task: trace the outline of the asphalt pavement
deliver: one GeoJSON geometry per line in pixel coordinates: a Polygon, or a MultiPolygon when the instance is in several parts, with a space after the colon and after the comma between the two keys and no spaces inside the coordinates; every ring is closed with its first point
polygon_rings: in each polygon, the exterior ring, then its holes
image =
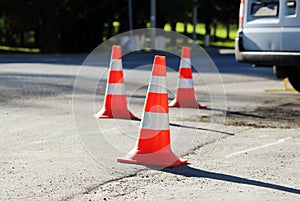
{"type": "MultiPolygon", "coordinates": [[[[4,54],[0,55],[0,136],[1,177],[0,200],[7,200],[300,200],[300,181],[299,177],[300,153],[300,95],[296,92],[281,91],[270,93],[265,89],[283,89],[283,82],[274,78],[271,68],[254,68],[250,65],[237,63],[231,51],[220,54],[214,51],[211,55],[213,63],[205,57],[192,56],[192,62],[195,66],[193,77],[196,97],[200,103],[208,105],[208,109],[203,110],[171,108],[169,113],[172,148],[180,158],[188,159],[189,164],[171,169],[156,169],[143,166],[116,163],[116,158],[124,155],[136,144],[140,121],[109,119],[97,119],[92,115],[101,109],[104,97],[109,55],[105,55],[91,62],[85,60],[87,54],[65,55],[24,55],[4,54]]],[[[150,52],[146,54],[134,54],[124,56],[124,74],[128,106],[133,113],[141,117],[151,71],[151,64],[154,54],[150,52]]],[[[174,98],[178,76],[177,72],[179,56],[167,53],[169,101],[174,98]]]]}

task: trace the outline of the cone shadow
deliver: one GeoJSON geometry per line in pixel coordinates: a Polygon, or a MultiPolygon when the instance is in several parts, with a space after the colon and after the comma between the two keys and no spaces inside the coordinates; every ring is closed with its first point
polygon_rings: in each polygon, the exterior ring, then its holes
{"type": "MultiPolygon", "coordinates": [[[[231,133],[217,130],[205,128],[198,127],[188,126],[183,125],[179,124],[171,123],[170,121],[169,126],[178,127],[192,129],[206,131],[211,132],[218,133],[226,135],[230,135],[232,136],[236,134],[232,133],[231,133]]],[[[131,120],[137,121],[141,121],[141,119],[137,118],[139,119],[133,119],[131,120]]]]}
{"type": "Polygon", "coordinates": [[[218,133],[226,135],[231,135],[231,136],[235,135],[235,134],[227,132],[217,130],[205,128],[197,127],[190,126],[180,125],[182,124],[169,123],[170,126],[185,128],[199,130],[211,132],[218,133]]]}
{"type": "Polygon", "coordinates": [[[249,179],[220,173],[210,172],[194,168],[187,165],[177,166],[179,167],[170,168],[166,168],[162,170],[162,171],[170,173],[187,177],[204,178],[212,179],[216,180],[229,182],[248,185],[253,186],[261,187],[270,189],[282,191],[295,194],[300,194],[300,189],[297,189],[284,186],[280,185],[263,182],[249,179]]]}
{"type": "Polygon", "coordinates": [[[262,119],[265,119],[265,117],[257,115],[249,114],[244,113],[236,111],[225,110],[212,108],[200,108],[198,109],[213,111],[224,112],[222,113],[228,114],[240,116],[246,117],[250,117],[262,119]]]}

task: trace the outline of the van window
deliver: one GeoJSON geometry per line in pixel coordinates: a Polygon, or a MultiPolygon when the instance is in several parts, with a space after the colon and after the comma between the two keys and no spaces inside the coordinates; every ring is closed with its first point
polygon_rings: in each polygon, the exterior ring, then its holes
{"type": "Polygon", "coordinates": [[[279,8],[279,0],[254,0],[251,6],[251,16],[254,17],[271,17],[278,16],[279,8]]]}

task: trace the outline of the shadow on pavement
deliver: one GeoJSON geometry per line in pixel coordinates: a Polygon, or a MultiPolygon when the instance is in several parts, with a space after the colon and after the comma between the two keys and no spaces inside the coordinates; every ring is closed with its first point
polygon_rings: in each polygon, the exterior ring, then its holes
{"type": "MultiPolygon", "coordinates": [[[[98,56],[85,62],[88,55],[86,52],[82,54],[0,54],[0,64],[15,63],[40,63],[44,64],[69,65],[85,65],[97,67],[101,66],[108,67],[109,65],[110,55],[108,54],[98,56]]],[[[248,64],[242,64],[237,62],[232,54],[225,55],[215,54],[210,54],[211,58],[215,64],[219,72],[223,74],[234,74],[251,76],[258,77],[263,77],[271,79],[274,79],[272,68],[253,68],[248,64]]],[[[150,52],[141,51],[139,52],[134,52],[124,55],[123,56],[123,69],[134,69],[143,66],[148,65],[152,66],[154,56],[159,54],[167,57],[167,67],[177,71],[179,67],[180,57],[172,53],[162,51],[150,52]]],[[[198,64],[201,66],[200,73],[212,72],[206,68],[205,61],[204,64],[198,64]]],[[[196,69],[193,68],[193,72],[197,72],[196,69]]],[[[200,58],[194,58],[197,60],[200,58]]],[[[199,63],[196,60],[195,63],[199,63]]]]}
{"type": "MultiPolygon", "coordinates": [[[[171,123],[170,121],[169,126],[184,128],[199,130],[211,132],[218,133],[222,134],[229,135],[233,136],[235,134],[231,133],[222,131],[211,129],[198,127],[188,126],[183,125],[179,124],[171,123]]],[[[132,121],[141,121],[141,119],[139,118],[137,119],[132,119],[132,121]]]]}
{"type": "Polygon", "coordinates": [[[262,119],[265,119],[265,117],[257,115],[249,114],[244,113],[236,111],[225,110],[212,108],[200,108],[204,110],[217,111],[222,112],[226,114],[236,115],[239,116],[250,117],[262,119]]]}
{"type": "Polygon", "coordinates": [[[194,168],[187,165],[184,165],[173,168],[166,168],[161,171],[167,172],[172,174],[181,175],[186,177],[205,178],[218,180],[223,181],[249,185],[254,186],[272,189],[296,194],[300,194],[300,190],[298,189],[283,186],[275,184],[268,183],[254,180],[244,178],[220,173],[210,172],[194,168]]]}
{"type": "Polygon", "coordinates": [[[0,54],[0,64],[7,63],[30,63],[35,64],[33,63],[46,64],[69,65],[82,65],[83,62],[88,54],[0,54]]]}
{"type": "Polygon", "coordinates": [[[222,131],[212,129],[197,127],[190,126],[180,125],[182,124],[169,123],[170,126],[178,127],[183,128],[193,129],[205,131],[217,133],[228,135],[234,136],[233,135],[235,134],[231,133],[222,131]]]}

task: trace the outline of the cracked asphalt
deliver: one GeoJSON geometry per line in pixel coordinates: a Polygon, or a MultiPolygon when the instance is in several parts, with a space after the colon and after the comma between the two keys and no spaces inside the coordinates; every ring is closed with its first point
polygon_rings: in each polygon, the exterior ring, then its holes
{"type": "MultiPolygon", "coordinates": [[[[283,89],[283,81],[273,78],[272,69],[262,68],[255,69],[248,65],[236,63],[232,54],[213,54],[212,58],[218,68],[222,86],[214,81],[212,72],[194,73],[195,92],[199,102],[208,105],[207,110],[180,109],[170,108],[170,126],[173,150],[181,158],[188,159],[189,164],[171,169],[157,169],[141,166],[116,163],[115,158],[126,154],[135,144],[139,128],[139,121],[109,119],[105,120],[94,119],[93,114],[101,108],[105,86],[105,65],[83,67],[87,71],[82,72],[81,63],[86,55],[45,55],[41,56],[19,55],[1,55],[0,72],[0,155],[1,159],[0,200],[281,200],[300,200],[300,190],[299,168],[300,162],[300,95],[296,92],[284,92],[266,93],[265,89],[283,89]],[[76,88],[74,83],[83,84],[76,88]],[[221,101],[211,102],[215,98],[221,101]]],[[[135,69],[132,60],[128,59],[130,65],[124,68],[128,105],[133,113],[141,118],[150,72],[149,67],[135,69]]],[[[169,100],[174,97],[177,77],[176,66],[168,71],[169,100]]]]}

